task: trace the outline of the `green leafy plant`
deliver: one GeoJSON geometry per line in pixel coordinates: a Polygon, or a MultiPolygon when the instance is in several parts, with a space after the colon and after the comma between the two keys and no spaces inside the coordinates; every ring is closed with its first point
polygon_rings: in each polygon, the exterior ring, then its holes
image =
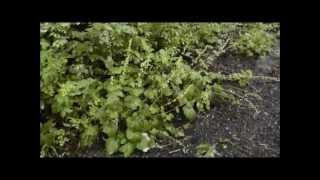
{"type": "Polygon", "coordinates": [[[201,143],[203,144],[199,144],[196,148],[196,156],[199,157],[215,157],[215,156],[217,153],[214,147],[214,146],[211,145],[207,143],[201,143]]]}
{"type": "Polygon", "coordinates": [[[43,124],[40,123],[40,156],[43,157],[47,157],[59,155],[57,153],[57,148],[58,150],[61,149],[69,140],[69,138],[67,137],[64,129],[58,129],[55,127],[55,123],[51,120],[43,124]]]}
{"type": "Polygon", "coordinates": [[[220,45],[226,46],[230,42],[229,49],[239,49],[256,53],[263,53],[269,46],[272,39],[263,32],[264,25],[249,27],[236,23],[42,23],[40,27],[41,62],[40,66],[41,114],[50,120],[42,124],[40,130],[41,156],[56,156],[70,150],[66,146],[78,145],[82,148],[88,148],[102,138],[105,143],[105,151],[108,156],[121,152],[126,158],[136,151],[146,152],[156,146],[158,138],[164,135],[177,138],[184,136],[183,127],[174,127],[175,116],[179,114],[183,115],[187,123],[195,122],[197,112],[209,110],[213,102],[237,101],[233,95],[224,90],[223,82],[228,81],[238,82],[240,86],[245,86],[253,75],[249,70],[227,76],[208,71],[207,62],[202,60],[203,49],[194,59],[186,59],[184,53],[191,53],[194,48],[204,48],[209,44],[215,51],[217,56],[228,52],[227,48],[222,51],[220,45]],[[243,35],[246,29],[250,32],[250,36],[243,35]],[[251,44],[247,49],[246,43],[251,44]]]}
{"type": "Polygon", "coordinates": [[[240,34],[238,39],[233,42],[232,46],[233,52],[247,56],[259,56],[266,55],[271,49],[275,42],[275,40],[276,36],[275,36],[269,32],[270,26],[267,26],[261,23],[255,23],[251,24],[248,24],[244,26],[244,28],[238,33],[240,34]]]}

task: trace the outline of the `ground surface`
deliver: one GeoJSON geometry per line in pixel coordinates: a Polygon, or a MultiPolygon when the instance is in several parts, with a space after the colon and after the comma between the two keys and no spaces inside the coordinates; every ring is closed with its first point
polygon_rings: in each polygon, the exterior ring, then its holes
{"type": "MultiPolygon", "coordinates": [[[[237,92],[248,95],[247,98],[252,104],[244,100],[240,106],[222,105],[216,105],[209,111],[205,113],[199,114],[195,123],[185,133],[185,137],[178,142],[165,140],[159,143],[163,147],[153,149],[146,153],[138,152],[132,157],[195,157],[195,147],[199,144],[205,142],[209,143],[215,146],[217,152],[216,157],[280,157],[280,54],[280,49],[279,44],[268,57],[257,59],[238,59],[230,57],[224,57],[214,62],[211,68],[215,72],[220,71],[225,74],[229,74],[235,72],[240,72],[240,70],[251,69],[256,76],[262,76],[275,77],[278,81],[270,81],[258,79],[253,79],[245,89],[233,89],[237,92]]],[[[103,144],[97,144],[80,156],[86,157],[106,157],[102,151],[103,144]]]]}

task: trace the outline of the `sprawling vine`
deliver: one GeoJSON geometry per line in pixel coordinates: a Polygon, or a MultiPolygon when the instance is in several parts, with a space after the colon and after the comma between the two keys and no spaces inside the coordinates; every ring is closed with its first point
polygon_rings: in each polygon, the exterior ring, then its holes
{"type": "Polygon", "coordinates": [[[174,126],[175,116],[181,113],[185,118],[185,123],[195,121],[197,112],[209,110],[213,103],[217,103],[221,101],[235,101],[235,97],[223,88],[223,81],[233,81],[238,82],[240,86],[245,86],[253,75],[250,71],[244,71],[236,74],[226,75],[209,71],[208,66],[209,62],[201,56],[209,49],[218,57],[222,54],[229,52],[250,56],[266,54],[274,41],[274,36],[271,31],[278,26],[266,24],[214,23],[41,23],[40,29],[41,59],[41,79],[40,83],[41,93],[41,104],[40,111],[45,120],[40,123],[41,135],[41,157],[60,156],[68,153],[71,146],[81,149],[91,147],[101,136],[105,144],[105,151],[108,156],[120,152],[126,157],[138,150],[145,152],[157,145],[157,138],[164,136],[178,138],[183,136],[183,128],[174,126]]]}

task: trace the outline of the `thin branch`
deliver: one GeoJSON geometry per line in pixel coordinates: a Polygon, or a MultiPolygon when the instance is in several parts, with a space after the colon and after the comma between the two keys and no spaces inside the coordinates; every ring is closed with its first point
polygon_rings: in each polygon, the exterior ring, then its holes
{"type": "Polygon", "coordinates": [[[182,150],[180,149],[175,149],[177,150],[170,151],[169,154],[170,154],[177,152],[182,150]]]}
{"type": "Polygon", "coordinates": [[[273,81],[280,82],[280,79],[274,77],[264,76],[253,76],[252,79],[257,80],[269,81],[273,81]]]}

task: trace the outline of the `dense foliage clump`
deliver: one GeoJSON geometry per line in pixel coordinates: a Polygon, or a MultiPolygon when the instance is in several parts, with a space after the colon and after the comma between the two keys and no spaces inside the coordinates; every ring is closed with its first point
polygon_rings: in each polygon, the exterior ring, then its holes
{"type": "Polygon", "coordinates": [[[138,150],[145,152],[157,145],[157,138],[170,136],[176,138],[183,136],[183,128],[174,126],[175,117],[180,114],[185,116],[185,123],[195,121],[197,112],[208,110],[212,104],[222,101],[233,101],[234,97],[223,89],[223,81],[233,81],[238,82],[240,86],[245,86],[252,76],[251,71],[244,71],[236,74],[226,75],[209,71],[208,62],[202,55],[207,49],[211,49],[216,58],[225,53],[237,54],[247,56],[265,55],[273,45],[276,37],[274,29],[278,28],[277,24],[269,24],[255,23],[251,24],[235,23],[42,23],[40,27],[40,39],[41,49],[40,53],[41,65],[40,83],[41,93],[40,112],[44,119],[40,124],[40,151],[42,157],[60,156],[67,155],[73,151],[88,148],[102,138],[105,144],[105,151],[108,156],[120,152],[126,157],[138,150]],[[194,54],[193,58],[187,58],[186,54],[190,53],[194,54]]]}

